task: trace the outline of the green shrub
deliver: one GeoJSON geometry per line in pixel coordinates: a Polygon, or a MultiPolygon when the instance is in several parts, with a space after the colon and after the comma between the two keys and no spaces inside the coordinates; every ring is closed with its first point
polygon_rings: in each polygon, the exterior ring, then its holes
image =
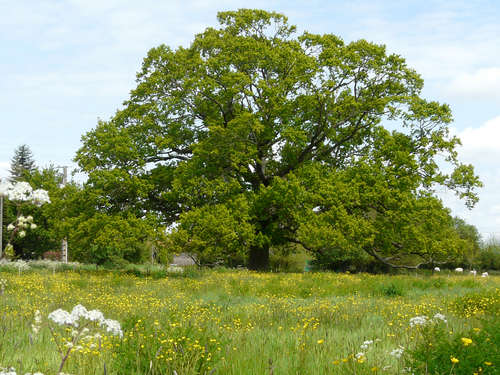
{"type": "Polygon", "coordinates": [[[402,296],[405,294],[403,286],[400,285],[392,282],[389,284],[380,286],[380,290],[381,294],[385,296],[392,297],[398,296],[402,296]]]}

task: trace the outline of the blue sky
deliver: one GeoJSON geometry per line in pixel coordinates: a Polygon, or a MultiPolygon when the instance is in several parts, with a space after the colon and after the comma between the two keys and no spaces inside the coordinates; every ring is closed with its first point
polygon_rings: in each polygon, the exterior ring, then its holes
{"type": "Polygon", "coordinates": [[[107,119],[116,111],[134,86],[135,76],[148,50],[162,43],[175,47],[189,44],[194,35],[208,26],[216,26],[216,11],[249,7],[278,11],[288,15],[290,23],[297,25],[299,32],[333,33],[348,41],[362,38],[386,45],[389,52],[401,54],[425,79],[424,97],[450,104],[454,114],[453,131],[462,139],[463,145],[459,151],[463,161],[473,164],[486,186],[480,191],[481,202],[471,211],[451,195],[441,192],[442,199],[457,214],[476,226],[486,239],[492,235],[500,236],[500,201],[497,197],[500,190],[500,53],[500,2],[495,0],[359,1],[276,1],[150,0],[137,1],[117,0],[0,0],[0,67],[2,75],[0,97],[2,113],[0,143],[0,177],[7,177],[7,171],[14,149],[21,144],[29,144],[39,165],[69,165],[80,145],[80,136],[95,126],[98,118],[107,119]]]}

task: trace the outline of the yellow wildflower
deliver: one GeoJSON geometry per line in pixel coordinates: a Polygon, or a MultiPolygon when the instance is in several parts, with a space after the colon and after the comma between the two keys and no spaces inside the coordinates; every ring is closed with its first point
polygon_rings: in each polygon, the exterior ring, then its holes
{"type": "Polygon", "coordinates": [[[472,342],[473,341],[469,338],[462,337],[461,340],[464,346],[467,346],[471,344],[472,342]]]}

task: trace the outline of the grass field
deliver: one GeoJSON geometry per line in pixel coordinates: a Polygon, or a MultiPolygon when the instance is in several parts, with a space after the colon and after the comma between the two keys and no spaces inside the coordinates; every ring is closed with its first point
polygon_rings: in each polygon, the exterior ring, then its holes
{"type": "Polygon", "coordinates": [[[0,368],[14,367],[19,375],[38,371],[46,375],[57,373],[64,355],[68,354],[62,372],[73,374],[400,374],[406,373],[481,374],[499,374],[499,343],[500,277],[492,276],[485,278],[452,274],[383,276],[326,273],[280,274],[222,270],[202,271],[193,270],[156,279],[108,272],[38,270],[26,272],[0,272],[4,286],[0,301],[0,368]],[[98,309],[108,318],[120,321],[124,337],[115,336],[93,323],[80,327],[59,326],[46,317],[53,311],[60,308],[70,311],[79,303],[89,310],[98,309]],[[415,316],[429,317],[411,321],[415,316]],[[42,321],[36,319],[38,309],[42,321]]]}

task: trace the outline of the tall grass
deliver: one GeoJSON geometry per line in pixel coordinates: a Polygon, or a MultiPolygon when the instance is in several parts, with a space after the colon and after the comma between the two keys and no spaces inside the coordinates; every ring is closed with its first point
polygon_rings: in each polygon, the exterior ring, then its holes
{"type": "MultiPolygon", "coordinates": [[[[120,321],[124,332],[123,340],[103,333],[98,342],[87,343],[71,354],[63,369],[66,374],[286,374],[398,374],[411,363],[425,363],[408,357],[424,341],[418,328],[409,328],[409,319],[415,316],[443,313],[447,318],[446,332],[460,333],[482,328],[486,317],[498,317],[500,309],[500,281],[499,277],[480,278],[469,275],[404,275],[388,276],[361,274],[310,273],[284,274],[225,270],[189,270],[182,274],[169,274],[163,270],[131,269],[128,273],[88,270],[32,270],[25,273],[0,271],[0,279],[6,280],[5,292],[0,297],[0,367],[13,366],[21,373],[33,371],[55,374],[60,362],[50,329],[55,329],[58,340],[70,336],[71,332],[52,325],[46,318],[51,311],[60,308],[70,310],[79,302],[89,309],[99,309],[108,317],[120,321]],[[40,332],[36,336],[31,328],[36,310],[40,310],[44,319],[40,332]],[[407,354],[398,359],[388,353],[401,345],[407,354]],[[367,340],[374,341],[364,349],[360,346],[367,340]]],[[[485,371],[499,365],[490,358],[483,359],[491,364],[485,371]]],[[[460,363],[453,368],[451,361],[447,368],[458,374],[460,363]]],[[[454,346],[442,344],[443,351],[454,346]]]]}

